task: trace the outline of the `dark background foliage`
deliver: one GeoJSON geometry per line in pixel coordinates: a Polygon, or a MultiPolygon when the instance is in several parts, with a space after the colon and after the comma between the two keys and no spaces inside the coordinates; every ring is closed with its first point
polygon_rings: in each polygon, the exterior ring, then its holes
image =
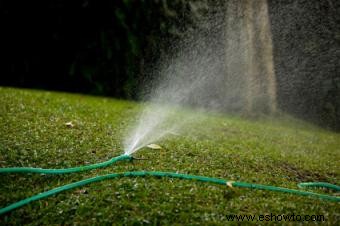
{"type": "Polygon", "coordinates": [[[178,1],[89,1],[48,0],[44,1],[17,1],[1,1],[1,72],[2,76],[1,85],[6,85],[37,88],[81,92],[127,98],[135,98],[135,91],[143,70],[143,65],[156,59],[165,48],[167,41],[176,38],[172,27],[185,28],[179,25],[184,21],[191,22],[186,18],[189,5],[178,1]]]}
{"type": "MultiPolygon", "coordinates": [[[[181,37],[186,29],[197,26],[197,18],[204,15],[209,9],[223,2],[204,0],[195,1],[173,0],[103,0],[99,1],[89,0],[60,0],[28,1],[6,0],[0,2],[0,70],[1,76],[0,85],[69,91],[112,96],[121,98],[136,99],[138,87],[149,77],[146,65],[151,65],[181,37]]],[[[275,68],[278,84],[278,101],[281,109],[330,128],[340,129],[340,85],[339,62],[340,56],[339,1],[335,0],[320,1],[298,0],[269,0],[270,21],[273,35],[275,68]]]]}

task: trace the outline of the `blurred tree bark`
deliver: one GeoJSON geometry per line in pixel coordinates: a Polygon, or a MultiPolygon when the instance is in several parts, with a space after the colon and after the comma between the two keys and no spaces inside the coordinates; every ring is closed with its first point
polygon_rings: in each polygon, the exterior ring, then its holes
{"type": "Polygon", "coordinates": [[[276,79],[274,71],[272,47],[272,37],[268,15],[267,0],[260,0],[256,1],[248,0],[230,0],[227,5],[226,20],[226,62],[227,98],[232,110],[239,111],[249,114],[259,114],[263,113],[267,114],[276,112],[276,79]]]}

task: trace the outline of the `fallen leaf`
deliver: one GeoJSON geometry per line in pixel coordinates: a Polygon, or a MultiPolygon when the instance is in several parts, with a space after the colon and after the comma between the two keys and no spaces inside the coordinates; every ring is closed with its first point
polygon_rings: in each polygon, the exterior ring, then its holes
{"type": "Polygon", "coordinates": [[[74,127],[74,123],[73,125],[72,121],[68,122],[64,124],[69,128],[73,128],[74,127]]]}
{"type": "Polygon", "coordinates": [[[162,149],[162,147],[156,144],[150,144],[146,146],[148,147],[148,148],[156,150],[162,149]]]}
{"type": "Polygon", "coordinates": [[[88,191],[85,189],[81,189],[74,192],[77,192],[75,193],[82,194],[88,194],[88,191]]]}

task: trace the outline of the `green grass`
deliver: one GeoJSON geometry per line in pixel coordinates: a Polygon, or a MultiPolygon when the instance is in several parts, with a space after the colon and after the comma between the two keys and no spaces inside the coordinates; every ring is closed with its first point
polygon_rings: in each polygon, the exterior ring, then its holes
{"type": "MultiPolygon", "coordinates": [[[[134,156],[149,159],[131,163],[122,161],[111,167],[77,174],[63,175],[0,175],[0,208],[35,194],[78,180],[109,173],[137,170],[147,170],[170,171],[222,178],[232,180],[294,188],[298,182],[321,181],[339,184],[340,154],[340,134],[329,132],[287,116],[276,119],[270,118],[251,121],[240,118],[211,114],[200,116],[200,122],[188,129],[181,136],[173,136],[156,143],[165,148],[161,151],[146,149],[139,150],[134,156]]],[[[238,224],[238,222],[228,222],[225,217],[230,214],[277,214],[324,215],[329,225],[336,224],[340,221],[339,204],[310,198],[278,193],[244,189],[231,189],[227,187],[196,182],[171,179],[148,178],[125,178],[97,183],[56,195],[30,204],[0,217],[0,225],[7,224],[56,225],[77,223],[81,225],[126,224],[179,224],[192,225],[211,224],[215,225],[238,224]]],[[[122,141],[129,125],[135,121],[142,106],[136,103],[119,100],[78,95],[6,88],[0,88],[0,167],[26,166],[48,168],[59,168],[76,166],[104,161],[122,153],[122,141]],[[73,121],[74,127],[70,128],[64,124],[73,121]]],[[[331,190],[317,190],[317,192],[332,194],[331,190]]]]}

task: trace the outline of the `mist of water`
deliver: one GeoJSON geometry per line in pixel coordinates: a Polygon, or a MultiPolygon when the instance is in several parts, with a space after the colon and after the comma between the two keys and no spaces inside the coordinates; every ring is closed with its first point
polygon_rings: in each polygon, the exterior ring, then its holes
{"type": "Polygon", "coordinates": [[[177,133],[197,119],[193,114],[178,114],[178,110],[183,106],[195,106],[195,108],[222,111],[245,112],[254,111],[271,112],[276,110],[275,79],[273,67],[272,44],[268,17],[267,0],[258,1],[246,0],[231,0],[225,7],[221,7],[220,12],[208,15],[204,20],[199,22],[198,28],[188,32],[180,42],[175,44],[169,54],[161,59],[153,72],[155,80],[145,87],[148,91],[146,97],[147,103],[138,118],[136,125],[132,125],[130,130],[124,142],[125,154],[131,154],[148,144],[159,140],[171,133],[177,133]]]}

